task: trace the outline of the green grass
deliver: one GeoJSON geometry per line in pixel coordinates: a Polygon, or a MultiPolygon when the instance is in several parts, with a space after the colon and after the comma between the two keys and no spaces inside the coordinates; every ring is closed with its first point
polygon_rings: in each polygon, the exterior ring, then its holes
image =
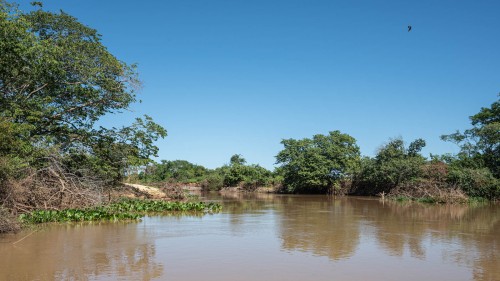
{"type": "MultiPolygon", "coordinates": [[[[438,202],[438,200],[434,198],[430,197],[421,197],[423,198],[419,198],[415,201],[422,203],[433,204],[438,203],[438,202]]],[[[439,203],[443,203],[444,202],[439,202],[439,203]]]]}
{"type": "Polygon", "coordinates": [[[412,201],[412,199],[408,197],[404,196],[398,196],[394,198],[395,201],[400,202],[405,202],[412,201]]]}
{"type": "Polygon", "coordinates": [[[34,224],[52,222],[71,222],[94,221],[111,221],[138,220],[148,214],[165,214],[177,212],[212,213],[220,211],[222,207],[219,203],[191,202],[176,202],[151,200],[131,199],[122,199],[122,200],[106,205],[91,208],[83,209],[49,210],[40,210],[25,214],[22,214],[19,218],[23,223],[34,224]]]}

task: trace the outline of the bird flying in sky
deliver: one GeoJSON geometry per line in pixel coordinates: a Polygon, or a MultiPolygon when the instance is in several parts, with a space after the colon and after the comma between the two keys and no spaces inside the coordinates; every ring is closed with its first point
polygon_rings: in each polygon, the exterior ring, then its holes
{"type": "Polygon", "coordinates": [[[412,28],[412,26],[410,25],[408,25],[408,32],[410,32],[412,28]]]}

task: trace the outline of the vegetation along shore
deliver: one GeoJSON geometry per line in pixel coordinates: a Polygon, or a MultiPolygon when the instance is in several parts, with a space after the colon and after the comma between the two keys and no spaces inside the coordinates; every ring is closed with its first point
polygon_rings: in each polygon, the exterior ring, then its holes
{"type": "Polygon", "coordinates": [[[147,213],[159,213],[185,211],[212,212],[220,210],[220,205],[200,202],[187,202],[183,188],[196,186],[213,191],[236,186],[245,191],[262,190],[287,193],[314,193],[340,195],[376,195],[393,198],[443,203],[466,202],[470,200],[498,200],[500,193],[500,99],[471,117],[471,129],[442,136],[442,140],[456,143],[460,148],[459,154],[431,155],[427,157],[420,153],[426,142],[421,138],[407,143],[401,138],[390,139],[382,145],[374,157],[362,156],[355,138],[337,130],[307,138],[282,140],[283,149],[276,155],[277,167],[273,172],[256,164],[250,164],[239,154],[232,155],[227,164],[213,170],[182,160],[156,162],[150,159],[158,155],[156,141],[167,136],[167,131],[149,116],[138,117],[132,124],[119,128],[103,128],[97,122],[105,115],[116,114],[128,109],[137,99],[136,95],[141,85],[135,65],[130,65],[116,58],[102,43],[101,36],[96,30],[81,23],[69,14],[44,11],[39,2],[33,2],[35,8],[30,11],[20,11],[15,4],[0,0],[0,233],[18,230],[21,221],[31,223],[98,220],[136,219],[147,213]],[[141,191],[120,188],[123,182],[153,185],[160,188],[167,196],[155,199],[119,199],[127,193],[141,191]]]}
{"type": "Polygon", "coordinates": [[[455,142],[460,148],[460,152],[456,154],[432,155],[426,157],[420,153],[426,142],[422,139],[416,139],[408,144],[401,138],[390,139],[381,146],[374,157],[363,157],[353,137],[335,130],[326,135],[315,135],[311,138],[297,139],[286,139],[282,141],[283,148],[276,157],[278,167],[272,172],[258,165],[248,164],[240,154],[232,155],[228,164],[212,170],[183,160],[163,161],[139,167],[128,177],[128,181],[145,183],[168,187],[196,185],[206,190],[235,190],[277,192],[284,193],[312,193],[340,195],[379,196],[400,200],[412,200],[431,203],[465,203],[470,201],[499,200],[500,193],[500,99],[489,106],[481,109],[478,113],[470,117],[472,127],[464,132],[457,132],[440,137],[445,141],[455,142]]]}

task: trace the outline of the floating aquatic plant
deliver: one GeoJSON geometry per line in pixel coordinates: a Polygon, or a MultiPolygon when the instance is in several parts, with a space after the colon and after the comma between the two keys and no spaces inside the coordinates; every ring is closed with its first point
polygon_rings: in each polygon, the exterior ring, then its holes
{"type": "Polygon", "coordinates": [[[132,199],[122,199],[122,200],[106,205],[85,209],[46,210],[40,210],[21,215],[20,220],[26,223],[36,224],[36,223],[59,222],[99,221],[137,220],[147,214],[158,214],[176,212],[195,212],[212,213],[220,211],[222,207],[220,204],[211,202],[207,203],[203,202],[183,202],[150,200],[132,199]]]}

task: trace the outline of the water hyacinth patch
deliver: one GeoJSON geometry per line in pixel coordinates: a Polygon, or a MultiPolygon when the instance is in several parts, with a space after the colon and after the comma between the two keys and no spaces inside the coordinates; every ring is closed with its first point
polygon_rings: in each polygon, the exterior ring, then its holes
{"type": "Polygon", "coordinates": [[[95,208],[93,209],[85,209],[81,210],[77,209],[55,210],[40,210],[25,214],[20,215],[20,219],[22,222],[34,224],[52,222],[70,222],[93,221],[102,221],[135,220],[140,219],[141,215],[132,213],[111,213],[100,208],[95,208]]]}
{"type": "Polygon", "coordinates": [[[129,199],[122,199],[122,200],[106,205],[85,209],[48,210],[40,210],[25,214],[20,215],[20,220],[25,223],[34,224],[52,222],[71,222],[94,221],[112,221],[137,220],[147,214],[162,214],[176,212],[195,212],[212,213],[220,211],[222,207],[219,203],[191,202],[174,202],[151,200],[129,199]]]}
{"type": "Polygon", "coordinates": [[[220,211],[222,207],[220,204],[211,202],[189,202],[167,201],[151,200],[129,199],[123,199],[115,203],[106,206],[106,209],[115,212],[129,212],[152,213],[162,212],[177,211],[190,211],[211,213],[220,211]]]}

